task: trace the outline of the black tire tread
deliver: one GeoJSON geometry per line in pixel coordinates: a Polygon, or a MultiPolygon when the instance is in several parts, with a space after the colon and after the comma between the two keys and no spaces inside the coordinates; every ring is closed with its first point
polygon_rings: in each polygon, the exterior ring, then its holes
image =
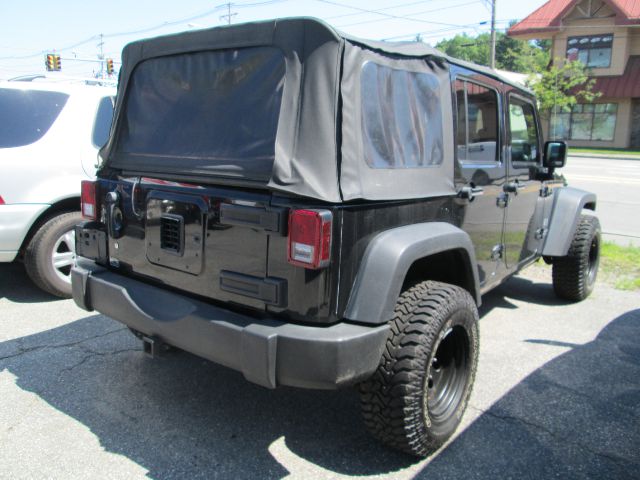
{"type": "MultiPolygon", "coordinates": [[[[364,423],[373,436],[390,447],[418,456],[425,456],[437,449],[446,439],[432,438],[424,426],[422,401],[423,377],[420,372],[426,371],[425,359],[429,356],[428,345],[433,345],[442,325],[441,318],[448,318],[450,306],[463,304],[475,313],[476,326],[478,317],[475,303],[467,291],[459,287],[434,281],[425,281],[403,292],[397,302],[386,345],[379,367],[372,377],[359,386],[364,423]]],[[[473,384],[477,363],[477,353],[472,359],[469,385],[473,384]]],[[[461,404],[461,412],[465,409],[470,391],[470,387],[461,404]]],[[[476,353],[478,335],[474,335],[476,353]]]]}
{"type": "Polygon", "coordinates": [[[55,296],[66,298],[71,298],[71,293],[70,288],[62,288],[56,281],[51,279],[47,264],[48,259],[43,257],[48,250],[47,243],[55,241],[58,237],[54,234],[62,225],[72,225],[81,221],[80,212],[65,212],[52,217],[39,228],[28,244],[24,256],[24,264],[26,272],[34,284],[39,288],[55,296]]]}
{"type": "Polygon", "coordinates": [[[593,285],[589,285],[588,279],[589,271],[588,265],[589,261],[589,253],[592,241],[595,235],[600,235],[600,224],[597,217],[589,215],[581,215],[579,222],[567,255],[553,259],[552,277],[554,292],[560,298],[575,302],[583,300],[591,293],[593,285]]]}

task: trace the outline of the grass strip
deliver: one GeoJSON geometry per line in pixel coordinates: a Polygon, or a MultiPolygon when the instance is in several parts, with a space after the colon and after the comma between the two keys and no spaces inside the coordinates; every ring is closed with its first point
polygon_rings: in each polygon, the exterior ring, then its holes
{"type": "Polygon", "coordinates": [[[614,285],[616,289],[625,290],[640,290],[640,247],[628,246],[623,246],[609,242],[603,242],[601,249],[601,254],[600,273],[605,281],[614,285]]]}

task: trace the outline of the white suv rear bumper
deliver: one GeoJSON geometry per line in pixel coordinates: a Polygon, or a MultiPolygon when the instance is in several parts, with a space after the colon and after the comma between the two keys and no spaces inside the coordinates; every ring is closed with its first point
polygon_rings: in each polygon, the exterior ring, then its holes
{"type": "Polygon", "coordinates": [[[50,205],[46,204],[12,204],[8,205],[0,205],[0,262],[10,262],[14,260],[17,255],[26,235],[35,221],[50,205]]]}

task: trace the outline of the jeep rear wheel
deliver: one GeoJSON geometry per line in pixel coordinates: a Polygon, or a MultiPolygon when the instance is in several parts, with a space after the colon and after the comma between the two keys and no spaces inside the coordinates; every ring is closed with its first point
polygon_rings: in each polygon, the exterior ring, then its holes
{"type": "Polygon", "coordinates": [[[71,298],[71,282],[70,271],[75,259],[75,243],[74,226],[82,220],[79,212],[68,212],[55,216],[42,225],[30,241],[25,252],[24,261],[27,273],[36,286],[56,296],[67,298],[71,298]]]}
{"type": "Polygon", "coordinates": [[[427,280],[404,292],[398,300],[385,350],[378,368],[372,377],[360,385],[361,405],[366,426],[373,435],[387,445],[414,455],[425,456],[437,449],[452,435],[459,423],[469,398],[476,371],[479,348],[478,315],[475,303],[467,291],[456,286],[427,280]]]}
{"type": "Polygon", "coordinates": [[[601,236],[599,220],[595,216],[582,215],[575,233],[567,255],[553,259],[552,275],[554,291],[558,297],[572,301],[581,301],[590,295],[593,290],[599,265],[601,236]]]}

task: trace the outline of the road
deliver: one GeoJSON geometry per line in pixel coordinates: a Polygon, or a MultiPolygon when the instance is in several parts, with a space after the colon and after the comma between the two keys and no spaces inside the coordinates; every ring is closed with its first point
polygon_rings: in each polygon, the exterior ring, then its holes
{"type": "Polygon", "coordinates": [[[538,266],[486,296],[481,311],[481,347],[479,369],[469,407],[455,439],[435,455],[422,461],[385,449],[370,438],[361,424],[357,396],[354,390],[330,392],[284,388],[271,391],[248,383],[237,373],[179,351],[154,360],[144,357],[139,342],[121,325],[101,315],[83,312],[71,300],[55,300],[31,286],[20,266],[0,264],[0,479],[66,479],[293,478],[315,479],[356,477],[406,479],[497,478],[640,478],[640,306],[637,293],[621,292],[599,284],[591,297],[581,304],[564,304],[553,297],[548,270],[538,266]]]}
{"type": "Polygon", "coordinates": [[[640,246],[640,160],[631,160],[575,157],[569,157],[566,167],[561,170],[571,186],[594,192],[598,195],[597,211],[602,227],[605,240],[613,241],[622,245],[633,245],[640,246]]]}

